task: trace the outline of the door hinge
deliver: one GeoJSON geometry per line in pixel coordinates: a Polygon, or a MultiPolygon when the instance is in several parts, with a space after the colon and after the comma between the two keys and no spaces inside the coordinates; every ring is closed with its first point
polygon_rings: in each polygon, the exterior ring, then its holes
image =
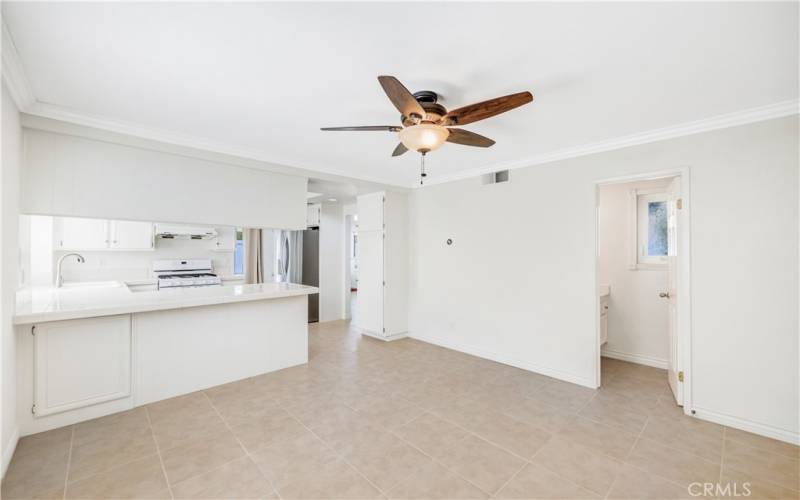
{"type": "Polygon", "coordinates": [[[36,411],[35,413],[36,406],[34,403],[31,408],[31,413],[35,415],[36,411]]]}
{"type": "Polygon", "coordinates": [[[678,381],[680,382],[684,382],[684,373],[683,371],[679,371],[678,374],[678,381]]]}
{"type": "Polygon", "coordinates": [[[676,208],[678,209],[682,209],[682,199],[680,198],[679,197],[676,201],[676,208]]]}

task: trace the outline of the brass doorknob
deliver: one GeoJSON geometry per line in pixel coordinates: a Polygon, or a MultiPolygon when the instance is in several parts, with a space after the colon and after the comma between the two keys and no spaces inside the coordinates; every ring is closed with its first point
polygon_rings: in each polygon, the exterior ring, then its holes
{"type": "Polygon", "coordinates": [[[659,297],[662,298],[669,298],[670,296],[671,295],[667,292],[661,292],[660,294],[659,292],[659,297]]]}

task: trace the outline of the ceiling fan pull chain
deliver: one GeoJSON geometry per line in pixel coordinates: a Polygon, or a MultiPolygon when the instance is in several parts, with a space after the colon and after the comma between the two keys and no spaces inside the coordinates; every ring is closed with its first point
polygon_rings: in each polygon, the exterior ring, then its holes
{"type": "Polygon", "coordinates": [[[427,173],[425,171],[425,161],[426,153],[424,152],[422,153],[421,154],[421,168],[420,181],[420,185],[423,185],[425,177],[427,177],[427,173]]]}

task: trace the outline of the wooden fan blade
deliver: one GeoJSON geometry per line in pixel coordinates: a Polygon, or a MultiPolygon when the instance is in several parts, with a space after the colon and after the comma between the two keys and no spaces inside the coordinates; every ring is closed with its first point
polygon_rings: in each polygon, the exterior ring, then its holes
{"type": "Polygon", "coordinates": [[[495,141],[479,134],[461,129],[453,128],[449,128],[449,134],[446,140],[448,142],[464,145],[479,147],[489,147],[495,144],[495,141]]]}
{"type": "Polygon", "coordinates": [[[462,125],[485,119],[508,111],[533,101],[533,95],[528,91],[518,93],[492,99],[463,107],[450,111],[443,119],[445,125],[462,125]]]}
{"type": "Polygon", "coordinates": [[[349,127],[324,127],[319,129],[325,131],[387,131],[396,132],[402,130],[402,127],[396,126],[353,126],[349,127]]]}
{"type": "Polygon", "coordinates": [[[406,147],[403,143],[399,143],[395,149],[394,150],[392,154],[393,157],[399,156],[403,154],[409,150],[406,147]]]}
{"type": "Polygon", "coordinates": [[[427,115],[424,110],[407,88],[394,77],[384,75],[377,78],[390,100],[403,116],[410,117],[413,113],[421,118],[427,115]]]}

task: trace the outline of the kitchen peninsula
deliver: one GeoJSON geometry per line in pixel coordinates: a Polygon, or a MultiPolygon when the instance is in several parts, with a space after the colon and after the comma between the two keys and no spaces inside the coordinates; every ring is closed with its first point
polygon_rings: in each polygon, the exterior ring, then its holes
{"type": "Polygon", "coordinates": [[[307,295],[319,292],[317,288],[289,283],[275,283],[141,291],[134,291],[123,283],[111,281],[59,288],[30,288],[18,292],[14,322],[17,326],[18,406],[20,433],[24,435],[63,426],[160,400],[307,362],[307,295]]]}

